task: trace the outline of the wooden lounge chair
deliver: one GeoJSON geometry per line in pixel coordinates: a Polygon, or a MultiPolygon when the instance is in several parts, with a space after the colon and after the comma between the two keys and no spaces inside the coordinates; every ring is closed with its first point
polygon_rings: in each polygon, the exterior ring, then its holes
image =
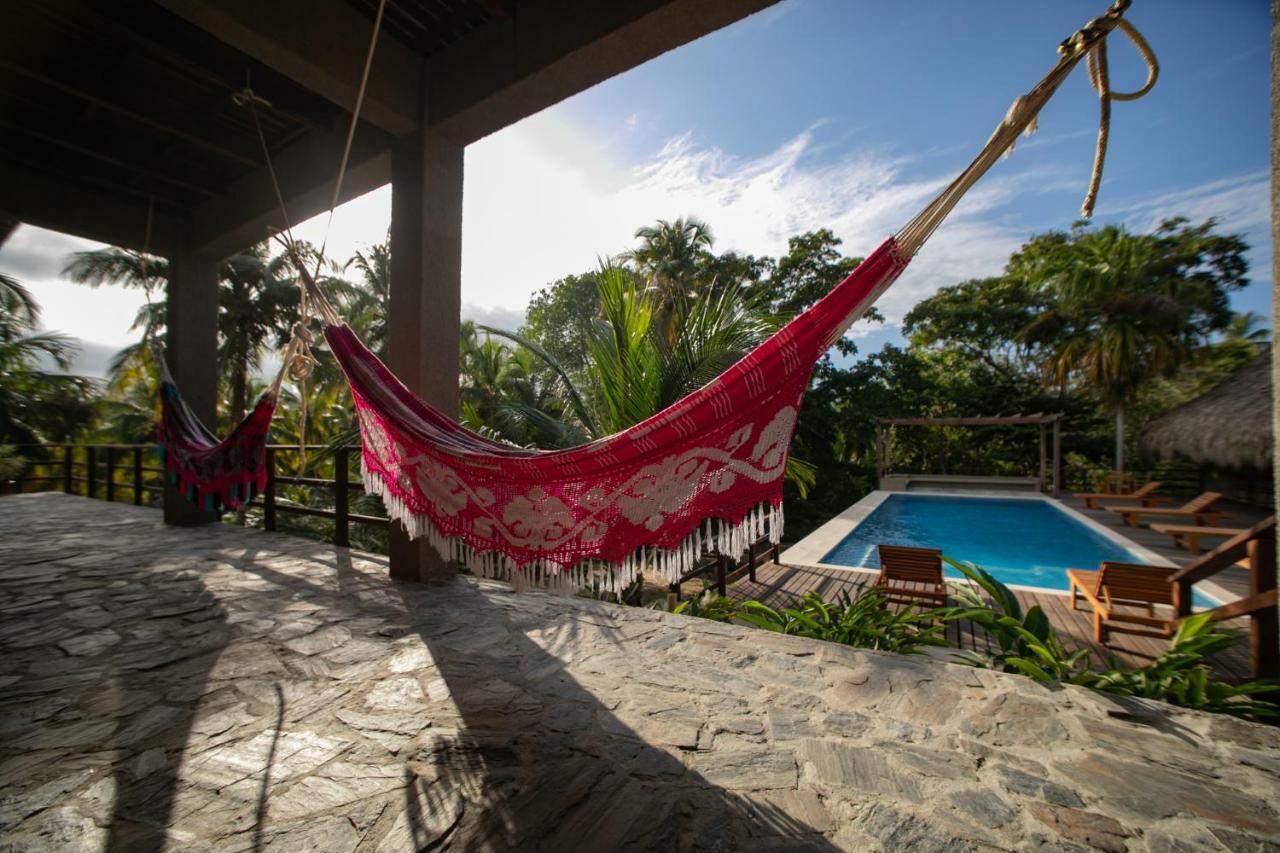
{"type": "Polygon", "coordinates": [[[1116,632],[1163,638],[1172,637],[1178,621],[1174,588],[1168,577],[1178,570],[1168,567],[1105,561],[1097,571],[1067,569],[1072,608],[1076,610],[1081,595],[1092,607],[1095,642],[1107,644],[1109,633],[1116,632]],[[1157,614],[1156,605],[1167,607],[1167,611],[1157,614]]]}
{"type": "Polygon", "coordinates": [[[1154,523],[1149,526],[1152,531],[1169,535],[1176,547],[1184,547],[1193,554],[1201,553],[1201,538],[1228,538],[1248,531],[1240,528],[1209,527],[1196,525],[1184,525],[1160,523],[1154,523]]]}
{"type": "Polygon", "coordinates": [[[1130,494],[1118,494],[1102,492],[1078,493],[1073,496],[1084,501],[1089,510],[1098,509],[1098,504],[1100,500],[1123,501],[1139,501],[1143,507],[1151,507],[1170,502],[1169,499],[1154,494],[1161,484],[1155,481],[1150,481],[1130,494]]]}
{"type": "Polygon", "coordinates": [[[1131,507],[1107,505],[1103,509],[1120,514],[1125,525],[1137,527],[1142,519],[1149,516],[1186,519],[1200,525],[1215,526],[1220,519],[1231,518],[1232,514],[1210,510],[1211,506],[1223,498],[1222,493],[1206,492],[1177,508],[1131,507]]]}
{"type": "Polygon", "coordinates": [[[940,550],[934,549],[882,544],[878,546],[881,570],[874,585],[885,593],[886,600],[893,603],[912,604],[925,603],[937,606],[946,606],[947,596],[940,550]]]}

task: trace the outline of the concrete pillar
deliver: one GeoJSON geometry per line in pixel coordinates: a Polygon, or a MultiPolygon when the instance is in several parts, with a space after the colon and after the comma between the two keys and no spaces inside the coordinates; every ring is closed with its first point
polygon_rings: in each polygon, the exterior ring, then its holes
{"type": "MultiPolygon", "coordinates": [[[[392,151],[392,214],[390,241],[389,367],[414,393],[449,416],[457,418],[458,408],[463,169],[463,143],[427,129],[399,141],[392,151]]],[[[390,568],[392,577],[409,580],[433,581],[446,579],[454,572],[425,541],[410,541],[398,524],[391,527],[390,568]]]]}
{"type": "MultiPolygon", "coordinates": [[[[218,380],[217,337],[219,259],[182,253],[169,258],[166,325],[167,337],[166,357],[177,386],[194,413],[211,429],[215,429],[218,380]]],[[[177,525],[201,524],[217,521],[217,513],[200,510],[166,482],[164,497],[165,523],[177,525]]]]}
{"type": "MultiPolygon", "coordinates": [[[[1272,0],[1271,67],[1271,225],[1273,247],[1280,245],[1280,0],[1272,0]]],[[[1280,254],[1272,250],[1272,295],[1273,329],[1280,329],[1280,301],[1277,297],[1276,286],[1280,279],[1280,254]]],[[[1272,345],[1273,371],[1273,437],[1280,442],[1280,407],[1275,400],[1275,381],[1280,375],[1280,349],[1272,345]]],[[[1273,463],[1275,489],[1273,493],[1280,501],[1280,454],[1275,454],[1273,463]]],[[[1280,564],[1277,569],[1277,581],[1280,585],[1280,564]]]]}

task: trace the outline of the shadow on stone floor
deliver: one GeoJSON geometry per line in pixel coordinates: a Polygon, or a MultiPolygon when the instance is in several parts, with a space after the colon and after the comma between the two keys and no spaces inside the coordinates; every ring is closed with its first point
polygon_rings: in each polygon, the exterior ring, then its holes
{"type": "MultiPolygon", "coordinates": [[[[820,851],[836,849],[817,830],[765,799],[753,800],[720,786],[685,765],[680,750],[654,746],[614,714],[618,699],[603,700],[573,677],[553,650],[569,655],[589,637],[616,655],[634,654],[623,634],[607,624],[608,605],[571,603],[536,594],[541,607],[515,606],[514,593],[478,588],[460,578],[448,585],[449,611],[422,606],[444,588],[389,582],[393,615],[405,621],[405,632],[419,637],[444,682],[458,719],[404,758],[404,832],[415,850],[447,845],[464,849],[579,850],[719,850],[779,848],[820,851]]],[[[337,590],[362,587],[368,579],[353,570],[349,551],[328,551],[337,573],[337,590]]],[[[296,587],[299,578],[272,571],[248,553],[236,563],[246,571],[296,587]]],[[[338,609],[359,608],[359,602],[341,594],[331,603],[338,609]]]]}

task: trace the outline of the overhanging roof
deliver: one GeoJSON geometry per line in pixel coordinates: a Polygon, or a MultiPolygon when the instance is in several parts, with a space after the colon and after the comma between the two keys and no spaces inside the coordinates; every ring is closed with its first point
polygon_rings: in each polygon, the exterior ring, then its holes
{"type": "MultiPolygon", "coordinates": [[[[283,225],[250,113],[232,99],[248,82],[268,104],[258,114],[294,222],[327,208],[378,0],[15,0],[7,4],[0,36],[0,219],[10,218],[101,241],[166,253],[182,250],[226,256],[283,225]]],[[[390,179],[390,151],[396,139],[430,127],[465,145],[583,89],[771,4],[770,0],[389,0],[343,192],[344,201],[382,185],[390,179]]]]}

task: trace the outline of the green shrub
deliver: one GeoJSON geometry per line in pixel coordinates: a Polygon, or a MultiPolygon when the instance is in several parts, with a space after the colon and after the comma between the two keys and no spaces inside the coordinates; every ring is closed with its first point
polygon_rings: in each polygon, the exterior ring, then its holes
{"type": "Polygon", "coordinates": [[[854,600],[844,591],[838,604],[825,602],[817,593],[811,592],[796,600],[792,607],[774,609],[758,601],[736,601],[727,597],[711,596],[704,599],[689,599],[677,606],[675,612],[717,621],[743,624],[778,633],[828,641],[854,647],[906,653],[919,653],[927,646],[942,646],[946,644],[942,636],[945,626],[939,619],[946,611],[905,609],[895,613],[887,608],[880,590],[870,589],[854,600]]]}
{"type": "Polygon", "coordinates": [[[962,663],[1026,675],[1046,684],[1069,683],[1119,695],[1158,700],[1188,708],[1261,720],[1280,717],[1280,707],[1262,695],[1280,695],[1280,681],[1260,680],[1235,685],[1213,679],[1205,658],[1240,641],[1236,633],[1217,630],[1206,612],[1182,620],[1167,649],[1149,665],[1127,670],[1112,656],[1107,669],[1094,669],[1088,649],[1068,652],[1038,606],[1023,615],[1017,599],[1008,588],[979,567],[947,559],[948,563],[964,574],[989,596],[985,598],[968,586],[957,590],[954,596],[962,605],[947,612],[946,619],[968,618],[985,630],[995,641],[1000,651],[987,656],[970,650],[956,655],[962,663]]]}

